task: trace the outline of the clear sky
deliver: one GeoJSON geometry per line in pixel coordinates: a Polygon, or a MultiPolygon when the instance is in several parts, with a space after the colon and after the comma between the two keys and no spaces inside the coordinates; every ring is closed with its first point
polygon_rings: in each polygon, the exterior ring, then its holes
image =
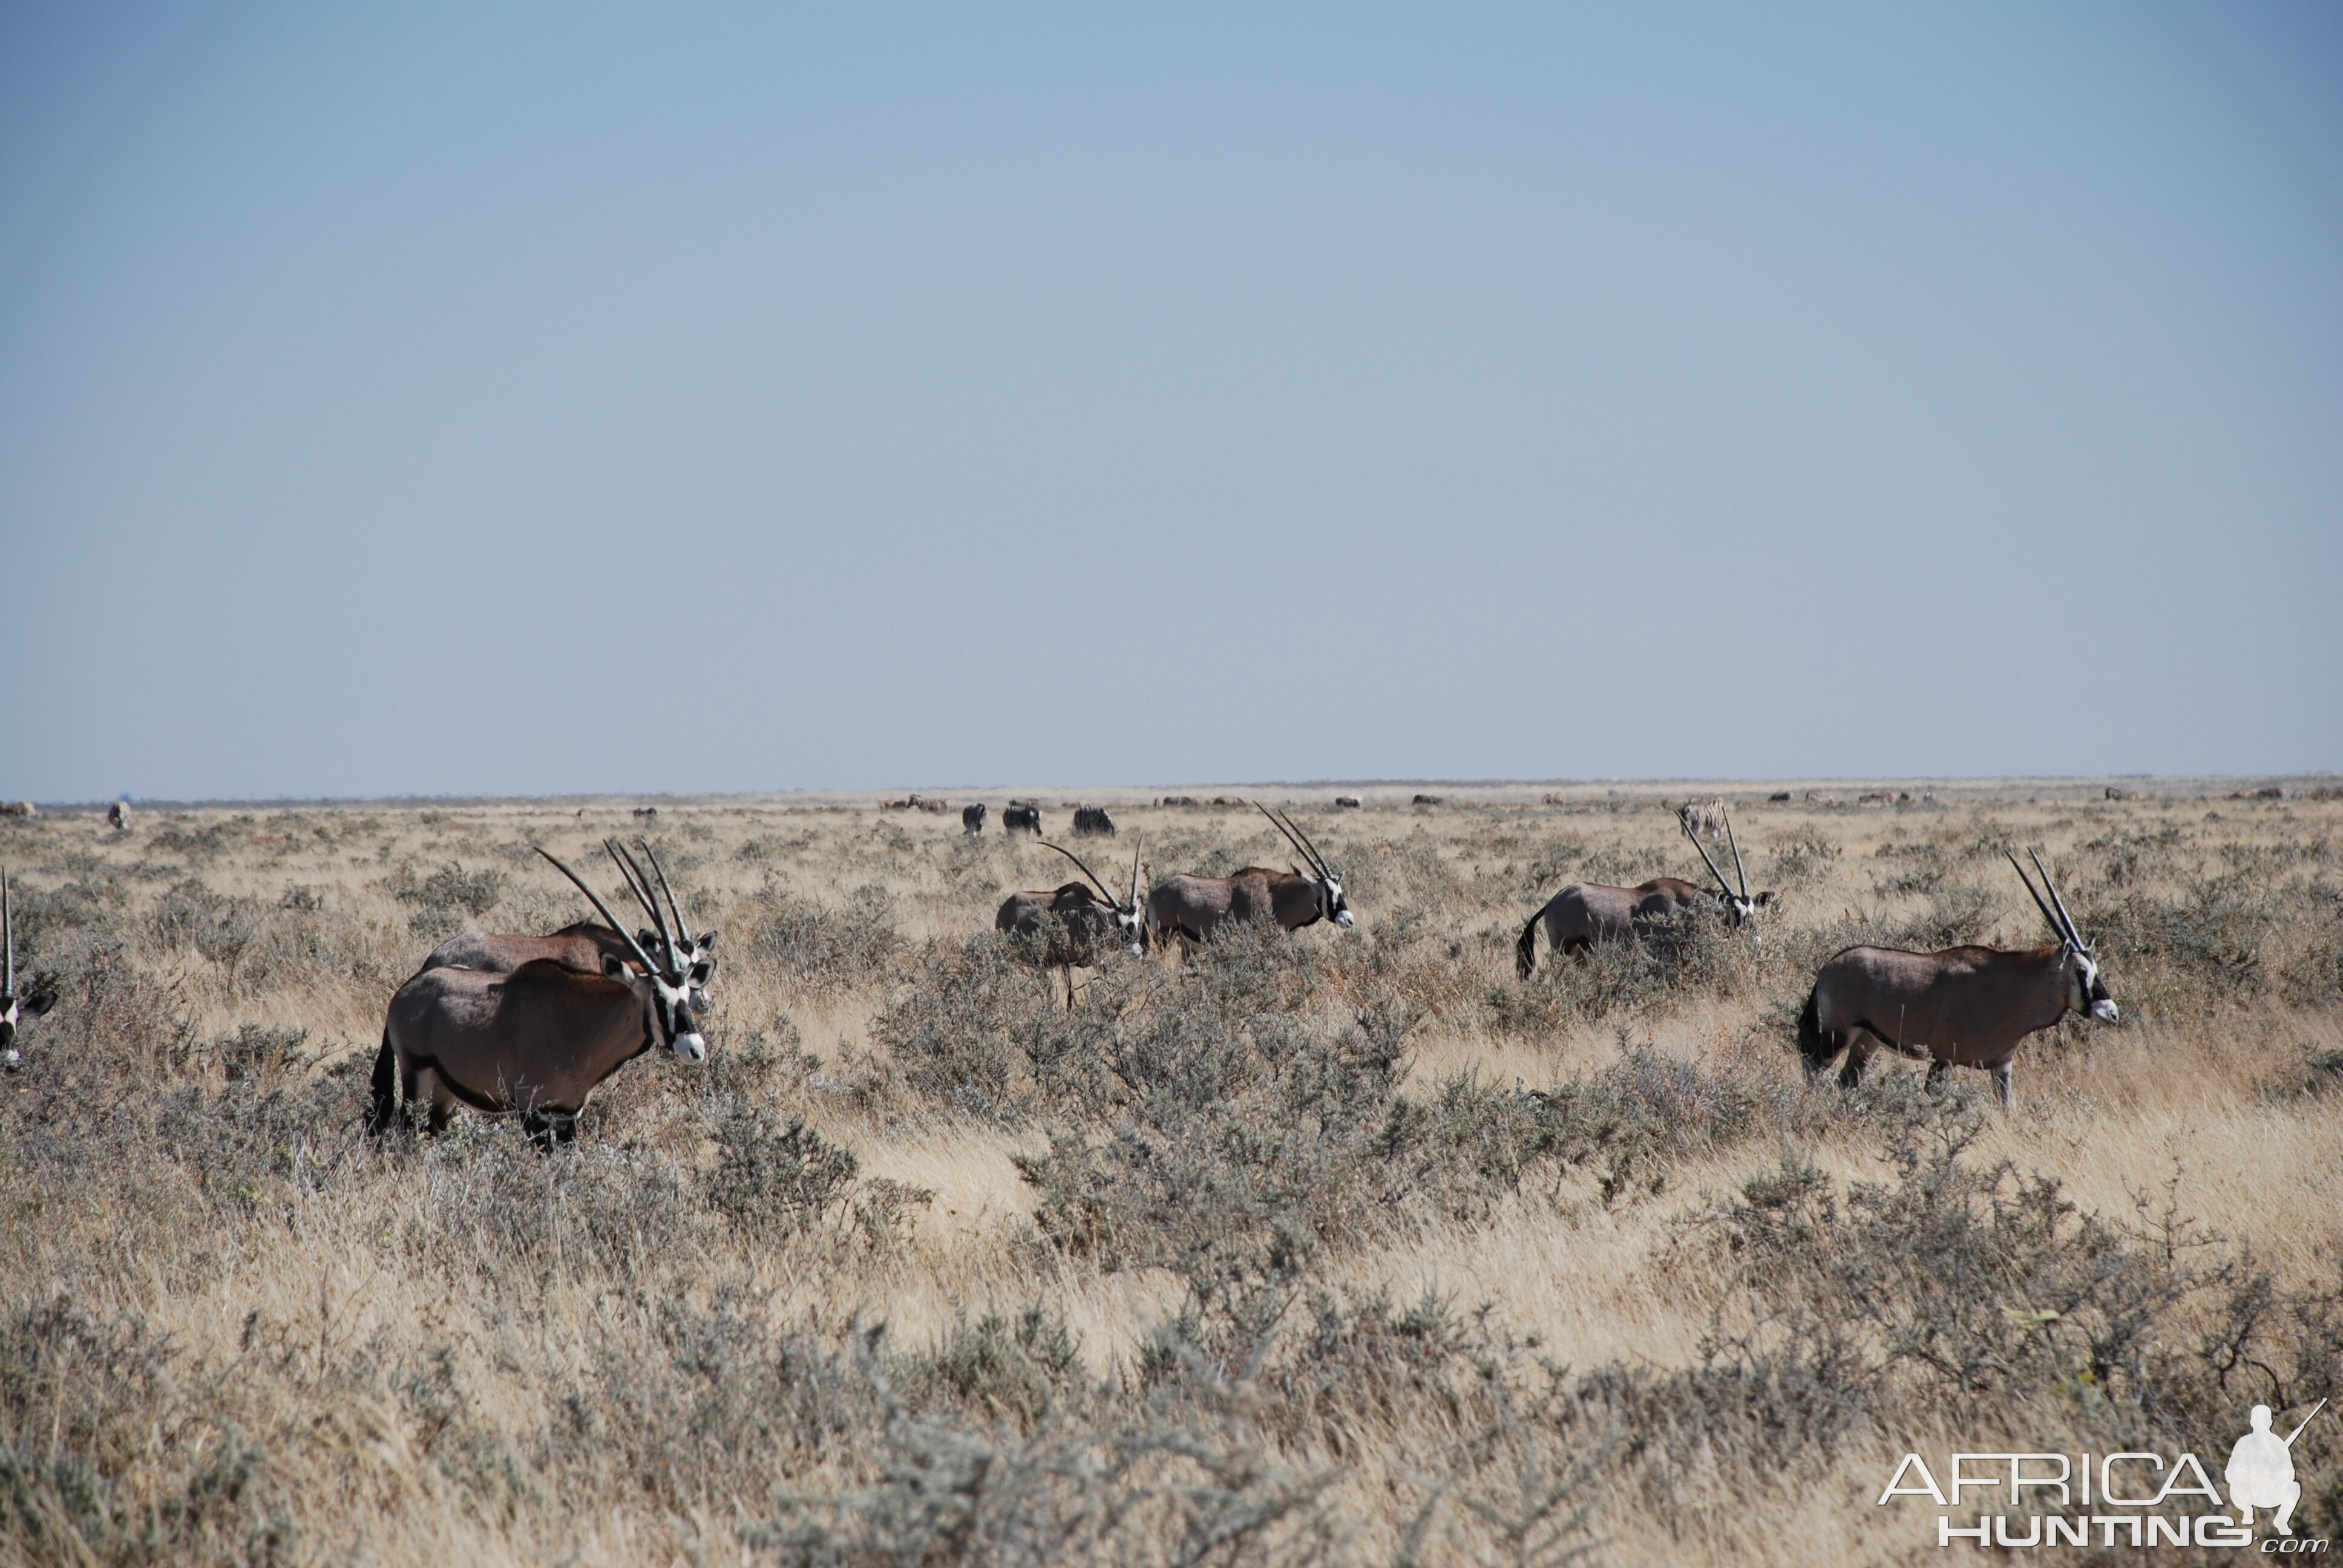
{"type": "Polygon", "coordinates": [[[48,799],[742,789],[1252,779],[2288,771],[2343,767],[2343,7],[2322,4],[1453,6],[520,7],[465,5],[0,6],[0,795],[48,799]]]}

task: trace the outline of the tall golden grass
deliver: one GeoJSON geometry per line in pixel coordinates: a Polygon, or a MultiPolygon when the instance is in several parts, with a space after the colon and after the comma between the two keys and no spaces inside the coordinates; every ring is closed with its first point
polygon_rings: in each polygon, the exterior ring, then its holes
{"type": "MultiPolygon", "coordinates": [[[[977,1561],[1889,1562],[1933,1546],[1933,1515],[1873,1503],[1902,1452],[2046,1446],[2116,1422],[2071,1378],[1977,1401],[1889,1401],[1827,1436],[1654,1469],[1649,1445],[1698,1445],[1692,1429],[1638,1430],[1639,1395],[1598,1402],[1586,1377],[1656,1380],[1715,1362],[1719,1342],[1770,1332],[1719,1226],[1750,1185],[1806,1163],[1841,1191],[1893,1181],[1892,1146],[1973,1123],[1972,1169],[2006,1159],[2147,1246],[2176,1219],[2199,1258],[2264,1278],[2275,1302],[2247,1359],[2274,1359],[2284,1304],[2334,1292],[2343,1236],[2343,891],[2337,802],[2008,782],[1905,787],[1910,801],[1854,805],[1868,787],[1725,788],[1754,884],[1781,893],[1760,942],[1704,931],[1686,967],[1512,966],[1520,925],[1564,882],[1706,876],[1665,806],[1719,788],[1448,790],[1437,808],[1386,789],[1336,812],[1333,789],[1275,790],[1347,873],[1361,930],[1295,932],[1316,997],[1296,1006],[1328,1040],[1377,1006],[1405,1015],[1403,1097],[1475,1137],[1526,1139],[1520,1179],[1438,1176],[1244,1277],[1283,1292],[1247,1340],[1199,1316],[1193,1276],[1065,1244],[1025,1170],[1069,1129],[1098,1146],[1142,1111],[1114,1084],[1077,1107],[1021,1056],[993,1098],[940,1091],[886,1040],[907,994],[947,973],[1008,891],[1066,880],[1056,855],[988,830],[855,797],[613,802],[142,811],[127,834],[70,813],[0,825],[17,912],[19,969],[63,990],[0,1090],[0,1553],[5,1563],[977,1561]],[[540,1155],[513,1130],[467,1118],[437,1141],[358,1135],[385,1002],[438,939],[466,925],[547,931],[588,912],[530,845],[587,869],[606,835],[656,842],[696,923],[721,932],[707,1067],[645,1055],[603,1087],[577,1146],[540,1155]],[[1805,1085],[1789,1031],[1815,955],[1837,943],[1938,930],[2035,946],[2041,922],[1995,848],[2041,847],[2080,910],[2119,922],[2107,965],[2122,1025],[2062,1024],[2020,1050],[2014,1115],[1982,1111],[1974,1073],[1936,1101],[1893,1059],[1855,1095],[1805,1085]],[[1730,1138],[1555,1126],[1594,1084],[1685,1062],[1750,1107],[1730,1138]],[[851,1177],[803,1201],[763,1186],[807,1140],[853,1155],[851,1177]]],[[[1075,846],[1113,884],[1142,841],[1150,878],[1292,858],[1260,815],[1101,791],[1122,834],[1075,846]]],[[[1120,967],[1091,980],[1075,1020],[1179,1007],[1200,960],[1157,954],[1159,995],[1120,967]]],[[[2153,1355],[2194,1358],[2168,1386],[2195,1390],[2227,1299],[2207,1285],[2154,1321],[2153,1355]]],[[[2329,1345],[2287,1328],[2289,1363],[2218,1382],[2209,1409],[2343,1379],[2329,1345]]],[[[2316,1424],[2297,1447],[2312,1533],[2334,1527],[2343,1442],[2316,1424]]],[[[2148,1403],[2120,1419],[2163,1438],[2197,1408],[2148,1403]]],[[[1059,835],[1074,798],[1030,789],[1059,835]]],[[[2243,1426],[2190,1437],[2208,1462],[2243,1426]]]]}

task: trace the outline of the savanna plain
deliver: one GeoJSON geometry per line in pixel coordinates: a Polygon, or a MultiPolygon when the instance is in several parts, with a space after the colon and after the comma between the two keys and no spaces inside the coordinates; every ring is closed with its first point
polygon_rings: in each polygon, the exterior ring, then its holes
{"type": "MultiPolygon", "coordinates": [[[[1885,804],[1726,789],[1751,882],[1778,898],[1752,931],[1687,920],[1639,948],[1514,970],[1521,925],[1564,883],[1708,876],[1666,806],[1704,788],[1453,791],[1437,806],[1386,790],[1337,811],[1331,789],[1269,789],[1344,873],[1358,928],[1252,929],[1085,974],[1075,1005],[991,930],[1003,895],[1070,879],[1051,850],[940,816],[848,798],[514,803],[142,811],[119,833],[93,813],[0,820],[22,987],[59,993],[0,1087],[0,1561],[85,1563],[1840,1563],[1936,1558],[1934,1506],[1875,1502],[1906,1451],[2197,1452],[2214,1472],[2257,1401],[2289,1414],[2343,1391],[2343,803],[2147,783],[2127,800],[2078,786],[1967,784],[1885,804]],[[531,847],[551,849],[625,910],[600,839],[639,833],[657,848],[693,925],[719,930],[706,1062],[647,1053],[603,1086],[572,1143],[540,1151],[518,1127],[463,1113],[439,1136],[360,1131],[387,1000],[439,940],[465,928],[547,932],[590,912],[531,847]],[[1805,1081],[1794,1024],[1818,963],[1849,943],[2039,945],[2047,933],[2002,852],[2035,846],[2054,869],[2124,1013],[2117,1025],[2068,1020],[2024,1044],[2008,1114],[1970,1070],[1929,1091],[1918,1064],[1884,1057],[1860,1089],[1805,1081]]],[[[1104,793],[1121,836],[1068,842],[1119,888],[1141,841],[1150,880],[1293,858],[1260,814],[1104,793]]],[[[2298,1441],[2298,1535],[2332,1536],[2343,1513],[2343,1425],[2320,1417],[2298,1441]]],[[[1074,800],[1042,798],[1053,839],[1074,800]]]]}

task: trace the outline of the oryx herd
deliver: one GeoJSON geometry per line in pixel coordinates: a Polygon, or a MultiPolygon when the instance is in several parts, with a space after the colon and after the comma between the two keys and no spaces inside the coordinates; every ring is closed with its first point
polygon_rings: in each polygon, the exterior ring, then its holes
{"type": "MultiPolygon", "coordinates": [[[[693,1063],[704,1060],[716,932],[693,931],[655,850],[639,838],[642,859],[610,839],[602,847],[649,923],[631,933],[579,875],[542,848],[537,851],[582,893],[599,917],[541,936],[468,931],[441,942],[390,1000],[371,1081],[370,1132],[380,1133],[420,1107],[436,1131],[458,1104],[521,1118],[541,1141],[568,1141],[591,1092],[622,1065],[657,1046],[693,1063]]],[[[2113,1023],[2119,1016],[2097,962],[2041,857],[2032,854],[2041,890],[2012,853],[2009,860],[2053,933],[2053,944],[2015,951],[1970,945],[1926,953],[1862,945],[1843,950],[1822,965],[1797,1022],[1796,1041],[1811,1079],[1845,1053],[1839,1083],[1853,1089],[1879,1048],[1928,1061],[1931,1084],[1955,1065],[1987,1070],[2002,1105],[2011,1104],[2011,1061],[2020,1042],[2072,1013],[2113,1023]]],[[[1291,815],[1254,803],[1308,869],[1249,866],[1226,876],[1170,875],[1143,893],[1143,846],[1135,846],[1127,890],[1111,888],[1073,852],[1040,837],[1039,810],[1020,801],[1003,818],[1077,867],[1084,879],[1008,897],[994,923],[1026,961],[1064,976],[1069,1010],[1075,1005],[1074,970],[1211,941],[1225,923],[1273,920],[1288,932],[1323,921],[1348,930],[1356,924],[1342,874],[1291,815]]],[[[1775,895],[1752,891],[1728,810],[1714,798],[1679,813],[1679,823],[1716,883],[1713,890],[1666,876],[1629,887],[1579,882],[1562,888],[1530,916],[1515,944],[1517,974],[1534,974],[1541,927],[1550,950],[1583,961],[1598,947],[1638,945],[1668,922],[1708,918],[1748,937],[1775,895]],[[1729,880],[1702,839],[1720,828],[1735,874],[1729,880]]],[[[5,943],[5,986],[0,986],[0,1068],[17,1069],[19,1025],[51,1010],[56,996],[45,988],[18,995],[11,892],[0,870],[0,940],[5,943]]]]}

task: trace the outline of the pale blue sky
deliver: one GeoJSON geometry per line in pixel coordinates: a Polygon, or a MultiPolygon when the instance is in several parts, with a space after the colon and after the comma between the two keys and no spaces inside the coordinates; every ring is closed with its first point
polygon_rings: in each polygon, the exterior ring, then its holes
{"type": "Polygon", "coordinates": [[[2343,7],[2027,4],[1838,7],[664,7],[52,5],[0,7],[0,770],[11,799],[521,793],[1322,778],[1865,775],[2303,770],[2343,766],[2343,7]]]}

